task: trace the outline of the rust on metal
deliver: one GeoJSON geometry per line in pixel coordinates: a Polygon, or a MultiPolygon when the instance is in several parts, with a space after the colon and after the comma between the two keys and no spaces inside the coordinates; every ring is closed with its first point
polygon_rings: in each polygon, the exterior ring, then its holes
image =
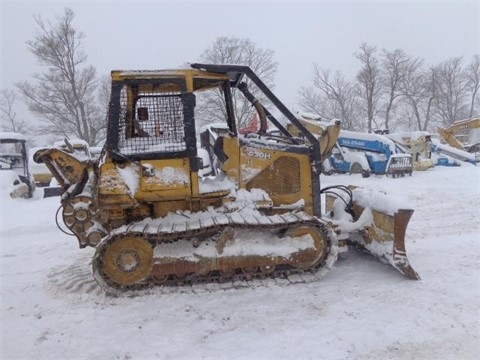
{"type": "Polygon", "coordinates": [[[250,232],[255,225],[238,223],[227,226],[217,225],[213,228],[192,230],[179,234],[173,233],[169,235],[157,233],[153,234],[137,233],[135,234],[128,230],[105,239],[98,246],[92,263],[94,275],[99,283],[107,292],[111,289],[134,289],[150,285],[177,285],[181,283],[191,284],[197,282],[221,282],[239,278],[245,280],[263,276],[273,277],[292,271],[300,271],[311,270],[324,265],[324,261],[332,250],[332,245],[325,226],[314,217],[309,220],[297,220],[284,223],[256,226],[257,231],[271,231],[279,240],[283,237],[288,237],[288,241],[296,242],[295,238],[309,236],[313,239],[312,246],[304,248],[287,255],[254,255],[244,254],[230,255],[222,254],[228,242],[235,242],[236,229],[248,228],[250,232]],[[188,240],[189,250],[182,256],[170,256],[153,249],[157,245],[174,243],[183,239],[196,239],[196,242],[188,240]],[[202,256],[195,253],[200,243],[208,243],[213,252],[208,256],[202,256]],[[198,236],[203,230],[208,236],[198,236]]]}

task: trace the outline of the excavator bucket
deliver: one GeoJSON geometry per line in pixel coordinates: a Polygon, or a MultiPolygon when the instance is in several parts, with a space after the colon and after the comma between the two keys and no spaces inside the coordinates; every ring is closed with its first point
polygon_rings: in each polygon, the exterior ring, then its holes
{"type": "Polygon", "coordinates": [[[395,268],[408,278],[417,280],[421,278],[410,264],[406,254],[405,238],[406,230],[413,211],[400,205],[395,205],[395,202],[384,193],[375,190],[350,187],[345,187],[344,194],[329,192],[326,198],[326,209],[330,214],[340,238],[364,250],[395,268]],[[350,201],[345,200],[345,193],[350,194],[350,201]]]}

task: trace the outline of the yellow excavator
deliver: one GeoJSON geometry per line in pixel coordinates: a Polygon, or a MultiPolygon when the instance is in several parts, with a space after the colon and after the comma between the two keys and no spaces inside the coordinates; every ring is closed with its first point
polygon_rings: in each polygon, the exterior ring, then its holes
{"type": "Polygon", "coordinates": [[[474,118],[470,119],[467,119],[454,122],[452,125],[446,128],[438,128],[438,132],[442,140],[452,147],[472,153],[480,152],[480,118],[474,118]]]}
{"type": "MultiPolygon", "coordinates": [[[[405,231],[413,210],[394,206],[381,194],[374,195],[353,187],[336,186],[320,189],[321,158],[328,146],[320,144],[322,137],[311,133],[280,101],[249,67],[238,65],[192,64],[192,69],[148,71],[112,71],[111,96],[108,112],[108,133],[106,143],[99,160],[80,161],[64,151],[54,148],[36,151],[35,161],[45,163],[64,190],[61,200],[62,217],[65,224],[77,238],[81,248],[89,246],[96,248],[92,263],[94,279],[110,294],[154,285],[173,286],[203,282],[219,282],[281,276],[307,272],[317,273],[329,269],[337,259],[338,247],[350,240],[393,266],[409,278],[418,279],[418,275],[409,264],[405,250],[405,231]],[[216,176],[198,176],[204,165],[199,153],[196,130],[196,94],[205,91],[217,91],[223,95],[228,130],[216,138],[212,147],[219,168],[216,176]],[[238,135],[234,110],[233,89],[247,98],[259,114],[260,124],[258,132],[238,135]],[[268,106],[261,103],[248,89],[253,84],[270,100],[268,106]],[[294,134],[275,117],[273,107],[297,129],[294,134]],[[328,216],[322,216],[322,198],[327,195],[328,216]],[[275,127],[279,132],[271,133],[269,126],[275,127]]],[[[326,139],[339,133],[334,128],[322,132],[326,143],[334,144],[337,139],[326,139]]]]}

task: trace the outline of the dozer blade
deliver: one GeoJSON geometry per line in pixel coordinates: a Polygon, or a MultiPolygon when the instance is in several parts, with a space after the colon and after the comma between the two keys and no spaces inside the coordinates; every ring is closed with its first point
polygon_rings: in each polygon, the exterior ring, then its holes
{"type": "MultiPolygon", "coordinates": [[[[338,226],[343,236],[348,237],[348,241],[386,263],[391,265],[403,274],[409,278],[419,280],[420,277],[410,264],[407,256],[405,244],[405,236],[407,227],[414,210],[402,208],[394,205],[388,196],[383,193],[377,192],[371,190],[356,188],[352,189],[353,204],[350,213],[353,217],[354,222],[346,225],[344,221],[334,221],[338,226]]],[[[327,195],[327,210],[339,213],[343,210],[339,204],[345,204],[334,197],[327,195]]],[[[345,213],[339,217],[334,214],[334,218],[345,219],[345,213]]]]}
{"type": "MultiPolygon", "coordinates": [[[[374,222],[358,230],[362,238],[352,236],[350,240],[371,254],[385,260],[406,276],[412,279],[421,279],[416,272],[411,266],[407,257],[405,245],[405,234],[408,223],[413,213],[413,210],[405,209],[400,209],[392,215],[369,209],[374,222]]],[[[365,209],[354,202],[354,219],[359,219],[365,209]]]]}

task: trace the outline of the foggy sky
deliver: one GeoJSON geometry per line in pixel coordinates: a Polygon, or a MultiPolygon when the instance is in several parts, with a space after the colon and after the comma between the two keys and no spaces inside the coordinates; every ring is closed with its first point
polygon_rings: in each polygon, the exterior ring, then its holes
{"type": "MultiPolygon", "coordinates": [[[[311,84],[313,62],[324,68],[341,71],[349,78],[353,78],[360,67],[353,55],[363,41],[389,50],[402,49],[411,55],[423,58],[429,66],[456,56],[463,56],[466,64],[470,62],[473,55],[480,53],[480,1],[416,2],[363,1],[351,2],[223,2],[165,1],[135,2],[48,2],[32,1],[26,2],[3,0],[1,7],[1,69],[0,88],[12,88],[15,83],[31,79],[32,73],[44,71],[35,62],[33,55],[28,52],[24,42],[33,39],[36,27],[33,15],[41,15],[44,19],[54,21],[56,16],[61,16],[65,7],[74,9],[76,27],[86,35],[84,43],[89,65],[96,66],[98,75],[109,74],[111,69],[153,69],[176,68],[183,64],[197,61],[201,53],[220,35],[251,39],[258,47],[271,49],[275,52],[274,59],[279,62],[274,93],[293,111],[298,110],[297,99],[299,87],[311,84]]],[[[33,117],[27,113],[21,116],[33,117]]]]}

